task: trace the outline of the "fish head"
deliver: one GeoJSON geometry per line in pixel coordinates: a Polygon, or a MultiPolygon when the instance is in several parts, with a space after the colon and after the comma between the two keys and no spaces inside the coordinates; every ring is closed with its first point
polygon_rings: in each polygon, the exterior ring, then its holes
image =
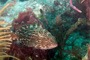
{"type": "Polygon", "coordinates": [[[32,34],[31,39],[31,40],[35,41],[34,42],[33,46],[34,45],[33,47],[39,49],[52,49],[58,46],[55,38],[50,32],[43,28],[36,28],[32,34]]]}
{"type": "Polygon", "coordinates": [[[32,47],[36,49],[44,49],[44,50],[48,49],[52,49],[56,47],[57,47],[57,43],[55,38],[49,31],[42,27],[44,26],[36,24],[35,25],[25,24],[27,25],[20,26],[16,32],[16,35],[17,33],[19,37],[19,41],[24,45],[27,47],[32,47]]]}

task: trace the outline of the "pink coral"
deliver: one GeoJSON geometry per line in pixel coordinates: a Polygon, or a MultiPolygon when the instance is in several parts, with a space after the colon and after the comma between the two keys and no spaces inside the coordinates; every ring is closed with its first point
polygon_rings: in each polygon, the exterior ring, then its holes
{"type": "Polygon", "coordinates": [[[82,11],[77,8],[72,4],[72,0],[69,0],[70,4],[71,7],[75,10],[80,13],[82,13],[82,11]]]}

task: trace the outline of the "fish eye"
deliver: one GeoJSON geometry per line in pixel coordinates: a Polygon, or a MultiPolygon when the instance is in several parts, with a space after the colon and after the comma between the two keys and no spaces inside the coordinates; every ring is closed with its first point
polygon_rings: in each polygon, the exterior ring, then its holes
{"type": "Polygon", "coordinates": [[[18,21],[13,21],[15,22],[13,23],[17,25],[18,23],[18,21]]]}
{"type": "Polygon", "coordinates": [[[18,22],[16,21],[13,23],[18,24],[18,22]]]}

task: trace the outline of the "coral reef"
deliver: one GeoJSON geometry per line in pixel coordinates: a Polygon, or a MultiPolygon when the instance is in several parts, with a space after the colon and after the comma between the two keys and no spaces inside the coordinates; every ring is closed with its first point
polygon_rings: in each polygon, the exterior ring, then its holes
{"type": "MultiPolygon", "coordinates": [[[[1,5],[2,7],[7,6],[9,7],[6,8],[6,7],[2,9],[0,6],[1,12],[2,14],[1,13],[0,19],[5,21],[11,24],[12,26],[11,30],[13,31],[11,32],[5,32],[5,34],[9,33],[13,33],[11,35],[12,39],[12,43],[10,46],[10,50],[4,50],[7,51],[3,53],[7,54],[6,53],[10,56],[16,57],[22,60],[85,60],[90,59],[89,54],[90,56],[90,51],[89,53],[90,48],[88,45],[88,49],[87,47],[87,43],[89,45],[90,43],[90,27],[89,6],[89,2],[90,0],[44,0],[26,0],[28,1],[21,0],[23,1],[18,0],[12,1],[14,0],[9,0],[3,5],[1,5]],[[8,5],[8,4],[12,4],[13,5],[9,6],[8,5]]],[[[8,58],[8,57],[3,59],[8,60],[13,60],[13,58],[12,57],[8,58]]],[[[1,41],[6,39],[1,39],[2,38],[8,36],[6,35],[1,37],[0,36],[1,41]]],[[[1,29],[0,30],[4,29],[9,29],[9,26],[6,27],[1,29]]],[[[9,42],[5,42],[1,45],[4,46],[4,43],[8,43],[9,42]]],[[[2,31],[0,34],[4,34],[2,31]]]]}

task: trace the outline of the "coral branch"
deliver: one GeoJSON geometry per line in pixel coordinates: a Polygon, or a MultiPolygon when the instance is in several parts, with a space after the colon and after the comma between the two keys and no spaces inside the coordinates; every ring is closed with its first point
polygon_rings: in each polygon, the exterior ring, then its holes
{"type": "Polygon", "coordinates": [[[0,52],[0,60],[4,60],[4,58],[9,57],[11,57],[17,60],[21,60],[13,56],[9,55],[8,54],[4,52],[0,52]]]}
{"type": "Polygon", "coordinates": [[[66,35],[69,36],[76,28],[77,30],[78,25],[82,23],[82,20],[80,20],[80,17],[77,22],[73,25],[72,25],[70,29],[68,30],[66,35]]]}
{"type": "Polygon", "coordinates": [[[11,26],[4,27],[2,26],[1,25],[8,25],[8,23],[3,22],[5,21],[0,21],[1,24],[0,25],[1,26],[0,29],[0,52],[5,49],[11,49],[7,47],[10,47],[12,39],[11,41],[10,37],[11,39],[11,34],[10,36],[11,32],[9,31],[11,27],[11,26]],[[8,32],[5,32],[5,30],[8,30],[8,32]]]}
{"type": "MultiPolygon", "coordinates": [[[[0,27],[0,60],[4,60],[6,58],[11,57],[17,60],[21,60],[16,57],[9,55],[6,53],[5,54],[5,50],[10,50],[10,47],[12,43],[11,44],[12,40],[9,38],[11,38],[11,34],[10,36],[11,32],[9,31],[5,32],[1,30],[10,30],[11,26],[3,27],[4,26],[0,27]]],[[[5,21],[0,21],[0,26],[3,25],[8,25],[8,23],[3,22],[5,21]]]]}
{"type": "Polygon", "coordinates": [[[85,0],[86,10],[86,16],[90,21],[90,0],[85,0]]]}
{"type": "Polygon", "coordinates": [[[13,26],[8,26],[6,27],[0,28],[0,30],[11,29],[9,28],[13,26]]]}
{"type": "Polygon", "coordinates": [[[1,22],[0,25],[2,25],[7,24],[5,25],[9,24],[3,21],[0,21],[1,22]]]}
{"type": "Polygon", "coordinates": [[[11,5],[9,4],[8,4],[0,10],[0,14],[1,13],[9,6],[11,5]]]}
{"type": "Polygon", "coordinates": [[[82,4],[85,0],[82,0],[81,3],[82,4]]]}
{"type": "Polygon", "coordinates": [[[75,10],[80,13],[82,13],[82,11],[77,8],[74,6],[73,7],[72,0],[69,0],[70,4],[71,7],[75,10]]]}
{"type": "Polygon", "coordinates": [[[40,11],[43,17],[45,22],[46,22],[47,26],[48,26],[49,23],[48,22],[46,18],[42,9],[40,9],[40,11]]]}
{"type": "Polygon", "coordinates": [[[80,25],[82,23],[89,25],[90,22],[85,20],[86,19],[78,18],[78,20],[75,24],[74,23],[68,31],[67,30],[66,36],[64,40],[66,42],[71,33],[76,29],[77,29],[78,25],[80,25]]]}

